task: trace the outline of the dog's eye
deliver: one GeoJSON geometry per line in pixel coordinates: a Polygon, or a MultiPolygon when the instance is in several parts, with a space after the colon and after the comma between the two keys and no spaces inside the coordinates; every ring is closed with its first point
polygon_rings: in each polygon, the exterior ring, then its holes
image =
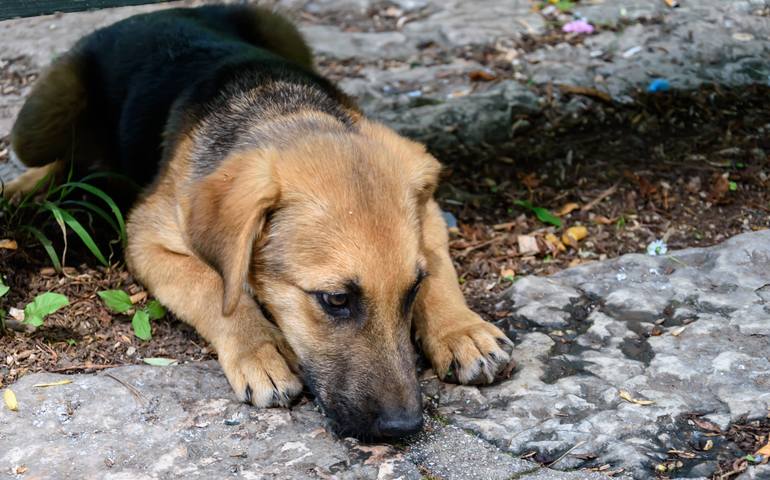
{"type": "Polygon", "coordinates": [[[320,292],[316,294],[319,302],[327,314],[336,317],[350,317],[350,298],[348,293],[326,293],[320,292]]]}
{"type": "Polygon", "coordinates": [[[348,295],[345,293],[338,293],[330,294],[324,293],[323,298],[324,302],[335,308],[342,308],[348,305],[348,295]]]}

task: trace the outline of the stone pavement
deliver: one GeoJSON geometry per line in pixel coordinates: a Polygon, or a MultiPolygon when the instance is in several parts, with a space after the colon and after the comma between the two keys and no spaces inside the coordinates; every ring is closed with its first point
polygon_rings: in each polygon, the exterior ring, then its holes
{"type": "MultiPolygon", "coordinates": [[[[733,421],[767,416],[770,398],[770,230],[741,235],[713,248],[683,250],[660,258],[633,254],[616,259],[570,269],[548,278],[527,277],[515,284],[500,305],[513,311],[502,327],[524,322],[527,328],[517,332],[515,355],[518,366],[510,379],[486,388],[441,384],[426,371],[423,391],[426,402],[433,404],[425,434],[397,446],[363,445],[349,439],[336,439],[324,429],[324,419],[307,400],[295,408],[258,410],[236,402],[214,362],[167,367],[133,366],[107,370],[95,375],[30,374],[11,386],[20,402],[18,413],[0,407],[0,476],[24,470],[23,478],[217,478],[229,475],[249,479],[275,478],[470,479],[598,479],[607,477],[586,471],[559,472],[519,458],[533,451],[562,470],[609,465],[608,469],[636,479],[650,478],[671,449],[692,452],[697,456],[673,476],[696,479],[713,473],[716,466],[704,443],[708,440],[691,419],[702,418],[724,428],[733,421]],[[69,378],[73,383],[49,388],[33,385],[69,378]]],[[[759,467],[744,478],[763,478],[759,467]]]]}
{"type": "MultiPolygon", "coordinates": [[[[337,78],[343,89],[355,96],[366,112],[410,136],[427,142],[437,152],[452,145],[499,142],[511,137],[517,115],[533,113],[545,103],[560,105],[575,118],[597,99],[562,94],[557,87],[546,100],[539,87],[549,84],[597,88],[615,102],[626,102],[656,77],[667,78],[674,89],[690,89],[708,81],[730,86],[770,82],[770,2],[766,0],[681,0],[681,8],[671,9],[661,0],[582,0],[571,14],[554,13],[546,15],[533,10],[533,0],[394,0],[390,2],[363,0],[274,0],[270,3],[294,16],[319,58],[320,70],[337,78]],[[597,26],[597,34],[582,38],[555,36],[554,22],[563,22],[582,16],[597,26]],[[485,56],[492,57],[503,73],[493,72],[499,79],[493,82],[471,81],[471,73],[486,70],[479,60],[485,56]]],[[[39,71],[83,34],[133,14],[167,6],[141,6],[0,22],[0,67],[23,73],[39,71]]],[[[0,136],[7,133],[29,87],[24,86],[0,94],[0,136]]],[[[173,6],[202,4],[203,0],[189,0],[168,4],[173,6]]]]}

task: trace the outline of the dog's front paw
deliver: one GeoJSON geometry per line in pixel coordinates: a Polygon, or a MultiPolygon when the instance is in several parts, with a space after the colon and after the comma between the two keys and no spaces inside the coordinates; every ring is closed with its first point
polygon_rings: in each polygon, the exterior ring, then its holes
{"type": "Polygon", "coordinates": [[[290,405],[292,400],[302,391],[302,382],[291,370],[286,360],[273,343],[266,342],[251,351],[247,350],[236,353],[219,352],[220,363],[233,389],[240,400],[258,407],[266,407],[277,406],[286,407],[290,405]]]}
{"type": "Polygon", "coordinates": [[[445,331],[437,332],[422,339],[422,346],[441,380],[458,382],[464,384],[475,384],[492,383],[497,375],[509,364],[513,344],[501,330],[469,311],[464,317],[469,320],[454,323],[445,331]]]}

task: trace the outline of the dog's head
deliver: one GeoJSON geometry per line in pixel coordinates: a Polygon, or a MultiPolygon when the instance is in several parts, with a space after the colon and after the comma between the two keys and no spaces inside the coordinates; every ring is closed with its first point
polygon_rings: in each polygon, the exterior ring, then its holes
{"type": "Polygon", "coordinates": [[[421,147],[380,126],[362,121],[356,132],[313,135],[278,150],[241,152],[213,176],[215,198],[201,197],[200,208],[216,209],[217,225],[208,225],[207,244],[200,247],[223,276],[225,287],[224,313],[233,308],[245,284],[252,289],[269,319],[277,325],[296,354],[305,381],[340,434],[368,438],[399,437],[420,430],[422,423],[421,401],[411,338],[412,309],[422,281],[428,273],[425,254],[422,248],[422,218],[435,187],[441,166],[421,147]]]}

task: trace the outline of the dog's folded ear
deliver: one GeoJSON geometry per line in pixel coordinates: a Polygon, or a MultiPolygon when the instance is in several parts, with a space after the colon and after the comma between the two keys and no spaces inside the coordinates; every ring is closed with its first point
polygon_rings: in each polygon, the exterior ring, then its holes
{"type": "Polygon", "coordinates": [[[254,245],[264,228],[267,215],[279,200],[280,192],[274,177],[273,162],[269,153],[262,151],[249,151],[231,154],[216,170],[205,177],[197,184],[187,217],[187,232],[192,247],[196,254],[218,271],[223,280],[223,313],[226,317],[234,311],[244,290],[254,245]]]}

